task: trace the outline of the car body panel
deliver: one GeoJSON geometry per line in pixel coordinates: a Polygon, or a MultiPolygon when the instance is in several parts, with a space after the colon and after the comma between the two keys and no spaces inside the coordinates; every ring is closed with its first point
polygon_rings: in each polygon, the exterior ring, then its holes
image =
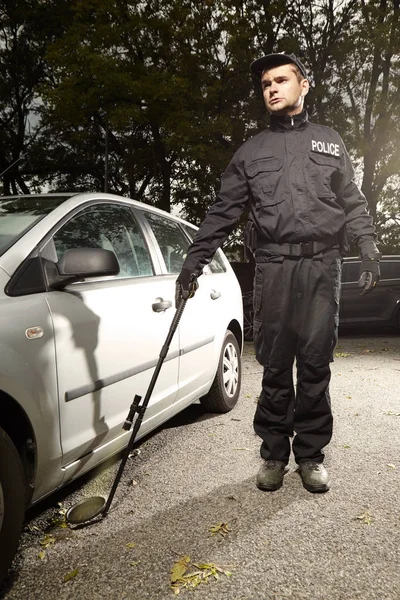
{"type": "MultiPolygon", "coordinates": [[[[39,497],[49,488],[54,489],[62,482],[63,474],[60,469],[61,461],[61,450],[57,393],[56,361],[52,320],[44,293],[17,298],[0,297],[0,327],[2,332],[0,344],[0,390],[12,398],[16,399],[29,420],[34,431],[37,456],[37,465],[36,480],[38,484],[34,494],[39,497]],[[43,331],[43,337],[29,340],[25,335],[26,330],[33,327],[40,327],[43,331]]],[[[0,405],[4,397],[0,396],[0,405]]]]}
{"type": "MultiPolygon", "coordinates": [[[[219,351],[222,345],[224,334],[229,325],[229,314],[233,313],[239,315],[242,309],[241,304],[240,287],[226,258],[224,264],[226,269],[225,273],[213,273],[208,270],[198,279],[199,287],[193,299],[187,303],[181,322],[180,340],[181,354],[179,377],[180,385],[178,400],[186,397],[192,387],[210,386],[214,378],[218,361],[219,351]],[[196,373],[193,369],[193,360],[208,367],[196,373]],[[209,360],[211,351],[214,360],[209,360]],[[194,351],[192,348],[197,345],[198,346],[194,351]],[[188,348],[193,350],[188,354],[188,348]],[[220,325],[225,323],[225,328],[220,325]],[[208,340],[208,344],[203,343],[208,340]]],[[[242,329],[242,319],[240,325],[242,329]]]]}

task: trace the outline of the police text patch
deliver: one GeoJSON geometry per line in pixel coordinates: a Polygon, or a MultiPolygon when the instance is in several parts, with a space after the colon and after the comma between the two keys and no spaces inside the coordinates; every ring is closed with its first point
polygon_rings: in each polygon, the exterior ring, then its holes
{"type": "Polygon", "coordinates": [[[312,150],[320,153],[329,154],[335,156],[340,156],[340,148],[338,144],[330,143],[331,142],[321,141],[311,140],[312,146],[312,150]]]}

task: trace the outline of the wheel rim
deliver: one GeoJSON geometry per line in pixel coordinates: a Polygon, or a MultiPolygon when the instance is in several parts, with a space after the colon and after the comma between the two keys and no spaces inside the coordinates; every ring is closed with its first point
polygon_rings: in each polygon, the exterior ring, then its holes
{"type": "Polygon", "coordinates": [[[0,530],[1,532],[3,522],[4,514],[4,498],[3,489],[0,481],[0,530]]]}
{"type": "Polygon", "coordinates": [[[253,337],[253,327],[254,311],[250,311],[244,312],[243,319],[243,326],[245,340],[247,338],[253,337]]]}
{"type": "Polygon", "coordinates": [[[239,378],[239,363],[238,358],[237,351],[235,347],[232,343],[228,343],[226,347],[224,352],[222,364],[223,372],[223,380],[225,392],[229,398],[234,396],[237,390],[239,378]]]}

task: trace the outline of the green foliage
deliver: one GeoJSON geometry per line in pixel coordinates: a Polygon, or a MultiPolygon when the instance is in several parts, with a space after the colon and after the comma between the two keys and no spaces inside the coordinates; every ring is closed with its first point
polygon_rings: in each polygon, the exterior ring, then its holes
{"type": "MultiPolygon", "coordinates": [[[[56,191],[106,189],[157,205],[166,210],[176,209],[199,226],[218,191],[220,178],[235,150],[249,137],[264,127],[268,120],[257,83],[249,75],[249,63],[259,55],[274,51],[296,52],[309,70],[312,86],[306,102],[312,119],[338,129],[356,163],[360,183],[369,201],[384,252],[399,251],[398,175],[400,168],[400,69],[399,0],[344,1],[276,0],[261,3],[254,0],[216,0],[199,3],[191,0],[146,0],[140,3],[122,0],[7,0],[1,4],[0,57],[0,172],[8,168],[3,178],[3,192],[49,189],[56,191]]],[[[227,244],[237,253],[245,216],[227,244]]]]}

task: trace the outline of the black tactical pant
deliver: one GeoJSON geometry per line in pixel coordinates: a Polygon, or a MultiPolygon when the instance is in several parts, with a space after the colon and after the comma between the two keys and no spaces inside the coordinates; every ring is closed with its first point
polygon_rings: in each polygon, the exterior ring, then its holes
{"type": "Polygon", "coordinates": [[[254,324],[254,342],[257,359],[264,368],[261,391],[254,419],[254,431],[262,438],[261,455],[264,459],[288,462],[290,453],[290,438],[295,434],[292,445],[296,463],[311,460],[322,463],[324,457],[323,449],[331,440],[333,420],[329,394],[330,366],[337,337],[341,273],[341,258],[338,250],[330,250],[313,258],[277,256],[265,250],[257,250],[254,296],[255,319],[254,324]],[[293,383],[293,368],[295,358],[297,369],[297,388],[293,383]]]}

